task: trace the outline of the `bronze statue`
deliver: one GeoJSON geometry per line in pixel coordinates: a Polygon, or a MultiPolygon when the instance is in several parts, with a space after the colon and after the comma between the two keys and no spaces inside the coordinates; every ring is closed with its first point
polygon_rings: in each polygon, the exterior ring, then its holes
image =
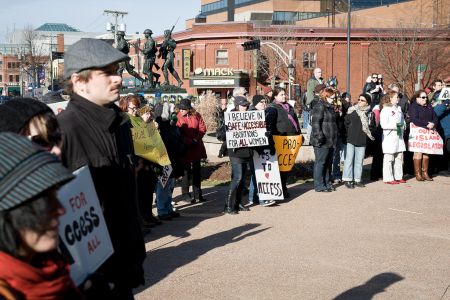
{"type": "Polygon", "coordinates": [[[157,50],[156,43],[151,36],[154,33],[149,29],[145,29],[144,33],[146,40],[144,47],[142,51],[144,55],[144,60],[143,73],[147,75],[147,80],[151,83],[151,87],[155,87],[155,84],[158,83],[160,75],[156,73],[153,73],[153,67],[154,65],[158,71],[161,68],[155,63],[156,58],[156,54],[157,50]],[[157,80],[153,80],[154,77],[157,80]]]}
{"type": "Polygon", "coordinates": [[[165,81],[164,81],[163,85],[169,85],[168,73],[170,72],[177,81],[180,88],[183,83],[178,74],[174,68],[173,64],[174,58],[174,49],[176,48],[176,44],[175,40],[171,38],[173,27],[172,30],[164,30],[164,41],[159,49],[159,53],[158,58],[162,57],[165,60],[163,66],[163,73],[165,81]]]}
{"type": "MultiPolygon", "coordinates": [[[[119,68],[118,72],[121,76],[124,70],[126,70],[131,75],[139,80],[140,80],[143,84],[144,80],[138,73],[134,71],[134,67],[130,64],[129,60],[126,60],[126,61],[119,63],[119,68]]],[[[129,51],[129,46],[128,42],[124,39],[125,34],[123,31],[119,31],[117,37],[117,43],[116,48],[120,51],[128,55],[129,51]]]]}

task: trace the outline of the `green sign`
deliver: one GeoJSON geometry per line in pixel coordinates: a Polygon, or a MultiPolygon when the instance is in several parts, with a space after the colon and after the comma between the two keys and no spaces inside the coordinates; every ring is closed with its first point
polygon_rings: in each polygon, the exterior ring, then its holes
{"type": "Polygon", "coordinates": [[[425,72],[426,70],[426,64],[419,64],[417,67],[417,71],[420,72],[425,72]]]}

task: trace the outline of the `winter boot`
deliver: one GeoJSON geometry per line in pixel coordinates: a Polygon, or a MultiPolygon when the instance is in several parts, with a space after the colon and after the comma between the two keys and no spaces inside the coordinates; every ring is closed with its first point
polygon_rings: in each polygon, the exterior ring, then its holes
{"type": "Polygon", "coordinates": [[[228,193],[225,204],[224,213],[232,214],[237,214],[237,211],[234,210],[234,206],[236,195],[236,191],[228,191],[228,193]]]}
{"type": "Polygon", "coordinates": [[[423,179],[427,181],[433,181],[433,179],[428,175],[429,161],[429,157],[424,155],[422,161],[422,171],[423,179]]]}
{"type": "Polygon", "coordinates": [[[415,177],[417,181],[424,181],[424,178],[422,176],[422,169],[421,171],[422,165],[422,159],[413,159],[415,173],[415,177]]]}
{"type": "Polygon", "coordinates": [[[238,188],[236,192],[236,200],[234,206],[234,210],[237,211],[250,211],[250,209],[246,207],[241,203],[242,201],[242,189],[240,189],[238,188]]]}

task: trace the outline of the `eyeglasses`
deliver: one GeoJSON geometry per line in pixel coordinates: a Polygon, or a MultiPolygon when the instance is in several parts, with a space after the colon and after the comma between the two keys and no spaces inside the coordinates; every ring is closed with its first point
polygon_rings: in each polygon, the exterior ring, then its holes
{"type": "Polygon", "coordinates": [[[60,144],[62,139],[61,133],[59,132],[55,132],[48,135],[47,139],[46,140],[43,136],[39,135],[30,136],[29,139],[36,144],[37,144],[45,148],[51,148],[60,144]]]}
{"type": "Polygon", "coordinates": [[[427,99],[427,97],[425,96],[420,96],[419,98],[423,99],[427,99]]]}
{"type": "Polygon", "coordinates": [[[133,110],[133,111],[138,109],[138,107],[132,107],[128,106],[128,109],[133,110]]]}

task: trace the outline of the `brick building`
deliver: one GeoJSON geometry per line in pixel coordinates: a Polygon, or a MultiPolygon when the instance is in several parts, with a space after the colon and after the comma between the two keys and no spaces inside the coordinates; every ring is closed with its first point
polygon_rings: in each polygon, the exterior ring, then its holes
{"type": "MultiPolygon", "coordinates": [[[[253,51],[243,51],[242,43],[256,37],[263,41],[272,41],[278,43],[286,52],[292,50],[296,70],[294,81],[304,87],[314,67],[322,67],[324,79],[336,75],[339,82],[338,88],[342,91],[346,91],[346,29],[340,28],[304,28],[296,26],[265,26],[259,27],[251,22],[223,22],[219,23],[193,24],[192,28],[181,32],[174,33],[173,38],[178,42],[175,51],[175,68],[182,78],[188,93],[197,95],[208,89],[214,91],[218,96],[225,97],[234,87],[244,86],[253,94],[257,92],[260,87],[270,85],[272,78],[261,73],[261,65],[264,61],[255,56],[253,51]]],[[[373,72],[385,74],[388,83],[394,79],[388,77],[374,50],[381,42],[379,36],[388,37],[399,34],[397,29],[384,29],[376,31],[372,29],[353,29],[351,36],[351,70],[350,93],[355,94],[360,93],[367,77],[373,72]]],[[[441,53],[449,53],[450,35],[448,30],[422,29],[419,34],[417,30],[401,32],[402,38],[408,35],[416,39],[421,39],[421,43],[436,42],[446,45],[441,53]]],[[[278,71],[276,81],[288,81],[286,67],[281,65],[278,71]]],[[[270,52],[264,45],[261,52],[268,51],[265,57],[271,69],[275,56],[270,57],[270,52]]],[[[131,51],[132,62],[136,66],[137,54],[131,51]]],[[[447,75],[434,73],[433,76],[442,76],[447,75]]],[[[162,37],[156,37],[160,44],[162,37]]],[[[164,62],[158,61],[160,66],[164,62]]]]}

